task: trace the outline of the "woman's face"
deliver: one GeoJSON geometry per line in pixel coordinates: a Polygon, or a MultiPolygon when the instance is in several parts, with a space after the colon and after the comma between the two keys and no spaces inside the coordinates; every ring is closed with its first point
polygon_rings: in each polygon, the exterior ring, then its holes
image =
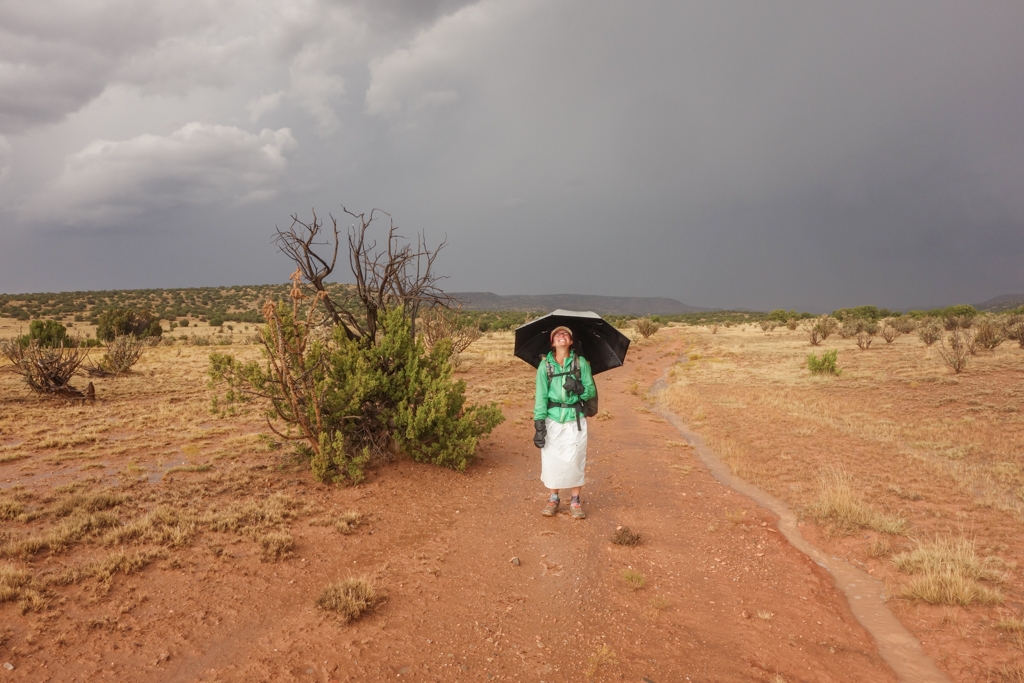
{"type": "Polygon", "coordinates": [[[570,335],[564,331],[557,331],[552,338],[552,346],[555,348],[566,348],[570,346],[572,342],[570,335]]]}

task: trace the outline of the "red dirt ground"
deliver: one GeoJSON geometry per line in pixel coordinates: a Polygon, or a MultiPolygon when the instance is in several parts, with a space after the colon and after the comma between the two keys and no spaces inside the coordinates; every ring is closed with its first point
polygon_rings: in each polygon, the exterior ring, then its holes
{"type": "MultiPolygon", "coordinates": [[[[825,572],[786,543],[774,529],[772,516],[714,480],[680,441],[678,433],[626,389],[635,380],[644,392],[681,351],[678,336],[632,351],[626,367],[598,376],[602,407],[612,419],[592,420],[584,521],[539,515],[547,496],[539,481],[539,454],[532,444],[531,396],[525,394],[504,409],[508,418],[480,448],[480,459],[464,475],[406,461],[379,468],[360,487],[336,488],[316,484],[306,471],[267,477],[269,486],[335,511],[358,510],[368,522],[346,537],[329,528],[294,523],[295,555],[280,563],[261,563],[252,543],[233,546],[219,556],[199,542],[186,551],[182,568],[152,565],[136,575],[117,576],[109,593],[94,600],[70,600],[44,613],[21,616],[13,603],[0,604],[0,662],[12,662],[14,670],[0,670],[0,681],[492,681],[628,680],[661,683],[684,681],[896,681],[825,572]],[[364,574],[375,578],[388,599],[375,613],[349,625],[315,607],[316,598],[328,582],[364,574]],[[643,542],[633,548],[608,542],[619,524],[643,533],[643,542]],[[621,576],[629,568],[645,576],[646,586],[634,591],[621,576]]],[[[530,384],[531,368],[498,369],[530,384]]],[[[263,453],[252,457],[270,463],[282,455],[263,453]]]]}

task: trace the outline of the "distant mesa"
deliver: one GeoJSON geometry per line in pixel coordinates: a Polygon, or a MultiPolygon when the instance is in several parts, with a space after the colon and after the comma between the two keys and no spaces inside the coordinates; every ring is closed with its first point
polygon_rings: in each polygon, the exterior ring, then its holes
{"type": "Polygon", "coordinates": [[[1024,294],[1019,293],[1017,294],[1006,294],[997,296],[975,305],[977,310],[996,312],[1015,309],[1024,306],[1024,294]]]}
{"type": "Polygon", "coordinates": [[[489,292],[454,292],[449,294],[462,303],[464,310],[485,311],[548,311],[558,309],[585,311],[592,311],[600,314],[623,315],[670,315],[711,311],[715,309],[697,307],[684,304],[674,299],[659,297],[619,297],[571,294],[531,295],[512,295],[504,296],[489,292]]]}

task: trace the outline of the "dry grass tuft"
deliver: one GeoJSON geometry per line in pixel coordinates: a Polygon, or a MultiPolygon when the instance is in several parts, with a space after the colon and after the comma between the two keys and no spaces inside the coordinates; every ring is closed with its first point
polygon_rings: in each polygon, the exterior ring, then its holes
{"type": "Polygon", "coordinates": [[[996,627],[1001,630],[1011,633],[1024,633],[1024,619],[1015,617],[1007,617],[997,622],[996,627]]]}
{"type": "Polygon", "coordinates": [[[5,500],[0,500],[0,520],[13,520],[24,513],[24,507],[19,503],[15,501],[5,500]]]}
{"type": "Polygon", "coordinates": [[[9,565],[0,567],[0,603],[18,601],[22,613],[24,614],[30,611],[40,611],[46,608],[47,601],[42,587],[29,572],[20,570],[9,565]]]}
{"type": "Polygon", "coordinates": [[[671,606],[671,601],[664,596],[660,596],[650,600],[649,603],[654,610],[661,611],[671,606]]]}
{"type": "Polygon", "coordinates": [[[1000,668],[991,670],[989,680],[994,680],[1009,683],[1024,683],[1024,664],[1017,662],[1002,665],[1000,668]]]}
{"type": "Polygon", "coordinates": [[[758,618],[763,619],[761,620],[769,621],[775,617],[774,613],[770,611],[766,610],[758,610],[757,613],[758,618]]]}
{"type": "Polygon", "coordinates": [[[132,541],[139,541],[174,547],[183,547],[191,541],[196,531],[196,521],[192,515],[167,505],[161,505],[145,515],[112,530],[103,537],[102,542],[106,546],[119,545],[132,541]]]}
{"type": "Polygon", "coordinates": [[[645,577],[639,572],[631,568],[629,569],[623,570],[622,575],[623,580],[635,591],[644,587],[646,583],[645,577]]]}
{"type": "Polygon", "coordinates": [[[374,609],[383,602],[384,598],[370,579],[364,578],[353,578],[337,583],[332,583],[325,588],[316,604],[322,609],[339,613],[347,622],[356,620],[366,613],[374,609]]]}
{"type": "Polygon", "coordinates": [[[89,535],[118,524],[117,516],[108,512],[102,512],[95,514],[76,512],[53,527],[39,534],[7,542],[0,546],[0,556],[28,558],[42,551],[60,552],[89,535]]]}
{"type": "Polygon", "coordinates": [[[639,544],[642,539],[642,535],[638,532],[633,531],[627,527],[623,526],[618,526],[615,531],[610,540],[614,544],[625,546],[634,546],[639,544]]]}
{"type": "Polygon", "coordinates": [[[107,491],[90,494],[86,493],[73,495],[61,500],[50,509],[51,514],[57,517],[66,517],[77,511],[86,512],[96,512],[116,507],[122,504],[128,499],[124,496],[107,491]]]}
{"type": "Polygon", "coordinates": [[[883,557],[891,553],[892,549],[888,539],[876,537],[871,540],[866,549],[868,556],[875,558],[883,557]]]}
{"type": "Polygon", "coordinates": [[[345,535],[351,534],[360,524],[362,520],[360,513],[353,511],[349,511],[342,514],[336,521],[334,525],[339,532],[345,535]]]}
{"type": "Polygon", "coordinates": [[[920,600],[931,604],[967,606],[976,602],[989,605],[1002,603],[1003,597],[997,589],[982,585],[979,581],[1001,584],[1007,580],[1007,563],[996,557],[978,558],[972,541],[966,539],[938,538],[930,542],[918,542],[916,549],[896,555],[892,560],[897,569],[915,576],[902,590],[902,597],[913,600],[920,600]]]}
{"type": "Polygon", "coordinates": [[[588,660],[588,667],[586,673],[586,678],[593,679],[597,674],[601,667],[618,664],[615,652],[606,644],[602,644],[588,660]]]}
{"type": "Polygon", "coordinates": [[[595,420],[601,421],[605,421],[613,419],[613,415],[607,410],[600,410],[594,417],[595,420]]]}
{"type": "Polygon", "coordinates": [[[275,561],[290,556],[291,552],[294,547],[294,539],[289,533],[282,531],[269,531],[257,535],[256,540],[263,550],[262,561],[275,561]]]}
{"type": "Polygon", "coordinates": [[[129,552],[123,550],[114,553],[103,559],[90,563],[86,567],[79,571],[74,581],[68,583],[76,582],[84,578],[96,578],[103,582],[109,581],[113,576],[120,572],[126,575],[138,572],[155,559],[162,558],[166,554],[159,550],[144,550],[129,552]]]}
{"type": "Polygon", "coordinates": [[[822,472],[819,479],[820,492],[818,500],[809,507],[810,515],[820,523],[827,524],[833,533],[842,534],[850,534],[862,529],[869,529],[888,534],[901,534],[906,531],[907,523],[903,518],[881,514],[870,507],[858,496],[853,492],[851,478],[843,471],[835,467],[829,467],[822,472]]]}

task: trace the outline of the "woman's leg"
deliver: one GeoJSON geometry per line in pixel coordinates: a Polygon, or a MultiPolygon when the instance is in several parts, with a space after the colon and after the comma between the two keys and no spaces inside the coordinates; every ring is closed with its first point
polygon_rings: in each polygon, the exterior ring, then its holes
{"type": "Polygon", "coordinates": [[[572,490],[572,498],[570,504],[570,511],[573,518],[578,519],[584,519],[586,516],[582,508],[579,496],[580,496],[581,487],[574,487],[572,490]]]}

